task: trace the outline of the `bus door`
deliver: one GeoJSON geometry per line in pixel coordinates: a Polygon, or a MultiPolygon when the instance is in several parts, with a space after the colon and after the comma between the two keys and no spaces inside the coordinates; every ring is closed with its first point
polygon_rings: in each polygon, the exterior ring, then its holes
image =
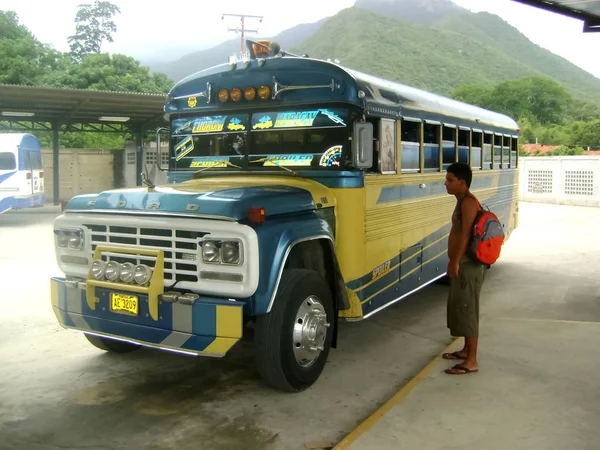
{"type": "Polygon", "coordinates": [[[36,151],[28,150],[19,150],[20,154],[20,168],[23,173],[24,182],[19,195],[29,196],[42,194],[44,192],[42,163],[41,158],[41,153],[36,151]]]}

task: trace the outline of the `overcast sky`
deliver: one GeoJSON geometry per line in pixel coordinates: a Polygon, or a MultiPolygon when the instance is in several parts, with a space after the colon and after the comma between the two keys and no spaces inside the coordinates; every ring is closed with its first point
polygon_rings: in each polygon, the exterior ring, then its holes
{"type": "MultiPolygon", "coordinates": [[[[263,15],[262,22],[250,19],[247,28],[258,28],[261,36],[273,36],[281,31],[297,24],[314,22],[353,5],[356,0],[304,0],[300,2],[285,0],[281,2],[257,2],[245,0],[230,0],[226,2],[207,0],[171,0],[163,4],[140,0],[112,0],[122,11],[115,19],[119,31],[114,35],[114,42],[106,44],[102,49],[113,53],[124,53],[140,59],[154,58],[157,52],[164,51],[162,60],[172,60],[186,53],[215,45],[237,35],[227,31],[228,26],[236,26],[240,20],[228,18],[221,20],[222,13],[263,15]]],[[[456,3],[474,12],[487,11],[496,14],[519,30],[533,42],[563,57],[600,78],[600,33],[582,33],[582,21],[544,11],[508,0],[452,0],[456,3]]],[[[21,23],[28,27],[39,40],[53,45],[57,50],[68,51],[67,37],[75,32],[74,18],[79,3],[92,3],[92,0],[0,0],[0,9],[16,11],[21,23]]]]}

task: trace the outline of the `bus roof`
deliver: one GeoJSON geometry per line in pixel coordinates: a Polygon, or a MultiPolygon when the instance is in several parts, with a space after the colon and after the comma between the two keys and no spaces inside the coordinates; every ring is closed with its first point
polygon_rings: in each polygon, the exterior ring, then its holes
{"type": "Polygon", "coordinates": [[[183,79],[171,89],[164,111],[169,114],[220,109],[227,110],[247,109],[251,103],[261,108],[279,108],[288,104],[295,107],[320,103],[345,103],[361,107],[369,115],[425,121],[459,127],[514,134],[518,133],[518,124],[508,116],[399,83],[390,81],[341,66],[332,62],[309,58],[285,56],[236,62],[217,66],[198,72],[183,79]],[[246,87],[251,86],[257,89],[264,84],[272,90],[269,99],[241,100],[235,104],[230,100],[223,105],[218,98],[218,90],[238,88],[243,92],[246,87]]]}
{"type": "Polygon", "coordinates": [[[33,134],[27,133],[0,133],[0,151],[6,151],[10,149],[16,150],[18,148],[25,150],[36,151],[40,152],[40,144],[37,138],[33,134]]]}

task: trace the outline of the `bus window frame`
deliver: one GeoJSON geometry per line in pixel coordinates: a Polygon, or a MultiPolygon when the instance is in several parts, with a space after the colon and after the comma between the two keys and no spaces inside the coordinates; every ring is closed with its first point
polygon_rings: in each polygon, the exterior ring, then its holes
{"type": "Polygon", "coordinates": [[[484,131],[481,129],[472,129],[471,136],[471,160],[470,165],[472,169],[479,171],[483,170],[483,159],[484,131]],[[479,166],[474,168],[473,163],[473,155],[474,149],[478,149],[479,155],[479,166]],[[473,143],[475,135],[478,135],[479,137],[478,141],[479,147],[474,147],[473,143]]]}
{"type": "Polygon", "coordinates": [[[418,124],[418,141],[406,141],[402,140],[402,136],[401,134],[400,147],[400,174],[416,174],[424,172],[424,162],[423,158],[424,154],[423,150],[424,142],[423,144],[424,124],[422,119],[407,117],[401,117],[401,128],[403,128],[405,122],[409,122],[418,124]],[[419,168],[415,169],[406,169],[402,168],[402,163],[403,145],[404,143],[412,145],[416,144],[419,146],[418,150],[419,164],[419,168]]]}
{"type": "Polygon", "coordinates": [[[459,126],[457,132],[457,161],[460,162],[460,147],[468,147],[467,154],[467,159],[466,163],[470,166],[471,162],[471,157],[472,157],[471,153],[472,139],[472,129],[464,126],[459,126]],[[467,132],[467,145],[461,145],[461,132],[467,132]]]}
{"type": "Polygon", "coordinates": [[[422,129],[423,131],[423,142],[422,153],[421,157],[423,160],[423,173],[429,173],[442,172],[442,159],[443,155],[442,136],[442,123],[438,121],[425,119],[422,129]],[[437,144],[438,148],[437,167],[425,167],[425,144],[437,144]],[[434,127],[434,133],[438,133],[435,140],[437,142],[425,142],[425,127],[428,126],[434,127]]]}

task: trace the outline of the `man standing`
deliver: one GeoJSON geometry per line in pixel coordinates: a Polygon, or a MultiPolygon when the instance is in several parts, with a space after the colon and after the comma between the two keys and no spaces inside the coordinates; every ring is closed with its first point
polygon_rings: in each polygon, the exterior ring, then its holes
{"type": "Polygon", "coordinates": [[[448,194],[456,196],[457,203],[452,216],[452,225],[448,241],[448,255],[450,259],[447,270],[447,275],[450,279],[450,289],[447,308],[447,325],[452,336],[462,336],[465,340],[463,348],[457,352],[443,354],[443,359],[460,359],[465,361],[446,370],[447,374],[466,374],[478,371],[477,352],[479,329],[479,297],[482,285],[484,269],[483,265],[470,259],[467,255],[467,248],[471,241],[472,232],[477,212],[481,207],[479,201],[469,190],[472,178],[472,172],[470,166],[464,163],[454,163],[448,167],[445,184],[448,194]]]}

